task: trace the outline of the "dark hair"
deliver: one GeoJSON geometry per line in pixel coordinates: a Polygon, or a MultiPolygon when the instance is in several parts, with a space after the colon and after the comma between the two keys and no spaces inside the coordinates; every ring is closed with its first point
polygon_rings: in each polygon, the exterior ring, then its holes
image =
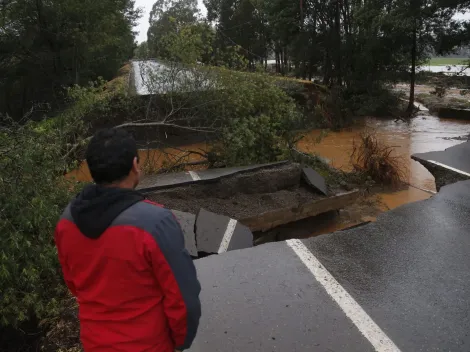
{"type": "Polygon", "coordinates": [[[98,184],[109,184],[120,181],[127,177],[132,168],[134,158],[139,156],[136,143],[133,137],[125,129],[106,129],[99,131],[94,135],[89,144],[86,153],[86,158],[93,180],[98,184]]]}

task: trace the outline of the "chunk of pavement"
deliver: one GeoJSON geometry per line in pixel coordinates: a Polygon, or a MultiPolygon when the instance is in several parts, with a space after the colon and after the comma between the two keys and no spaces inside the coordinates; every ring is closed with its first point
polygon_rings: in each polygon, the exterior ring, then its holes
{"type": "Polygon", "coordinates": [[[303,179],[307,182],[307,184],[314,188],[315,190],[327,196],[328,194],[327,186],[324,178],[317,172],[311,168],[307,167],[302,169],[302,175],[303,179]]]}
{"type": "Polygon", "coordinates": [[[248,228],[236,220],[225,216],[213,213],[201,208],[197,216],[195,229],[196,235],[196,244],[198,252],[218,254],[228,251],[253,247],[253,234],[248,228]]]}
{"type": "Polygon", "coordinates": [[[198,257],[198,253],[196,245],[196,238],[194,230],[195,223],[196,217],[194,214],[183,212],[175,210],[171,210],[174,215],[178,221],[183,231],[184,235],[185,242],[185,246],[189,253],[193,257],[198,257]]]}

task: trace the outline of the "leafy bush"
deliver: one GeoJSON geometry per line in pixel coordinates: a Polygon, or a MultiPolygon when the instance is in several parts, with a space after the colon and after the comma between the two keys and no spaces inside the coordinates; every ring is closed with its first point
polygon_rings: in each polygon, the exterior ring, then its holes
{"type": "Polygon", "coordinates": [[[53,233],[56,222],[67,203],[76,190],[74,185],[67,182],[63,176],[68,163],[64,157],[71,147],[69,136],[80,130],[80,124],[69,120],[61,129],[47,125],[36,125],[31,123],[23,126],[16,125],[6,120],[0,130],[0,290],[0,326],[15,328],[28,321],[36,321],[45,317],[57,315],[60,309],[60,299],[66,291],[62,282],[53,239],[53,233]]]}
{"type": "Polygon", "coordinates": [[[374,86],[363,89],[359,87],[349,87],[342,92],[342,96],[344,103],[351,111],[354,116],[392,117],[400,115],[403,111],[403,104],[401,100],[402,96],[392,91],[389,87],[383,86],[380,84],[375,84],[374,86]]]}
{"type": "Polygon", "coordinates": [[[227,165],[237,165],[275,161],[286,157],[286,152],[295,142],[295,129],[301,127],[302,121],[300,112],[293,99],[286,94],[276,83],[274,79],[264,74],[243,73],[224,70],[220,70],[218,77],[220,84],[224,88],[213,93],[218,96],[216,100],[222,102],[218,108],[217,115],[221,118],[222,126],[221,144],[222,148],[221,155],[227,165]]]}

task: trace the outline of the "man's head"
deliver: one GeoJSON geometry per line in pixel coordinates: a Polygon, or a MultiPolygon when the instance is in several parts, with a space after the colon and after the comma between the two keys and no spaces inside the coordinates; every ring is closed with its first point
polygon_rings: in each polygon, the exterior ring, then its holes
{"type": "Polygon", "coordinates": [[[105,129],[97,132],[93,137],[89,144],[86,154],[86,158],[92,177],[96,184],[105,186],[110,185],[128,188],[135,188],[139,182],[140,176],[140,171],[138,163],[138,150],[135,141],[131,135],[123,129],[105,129]]]}

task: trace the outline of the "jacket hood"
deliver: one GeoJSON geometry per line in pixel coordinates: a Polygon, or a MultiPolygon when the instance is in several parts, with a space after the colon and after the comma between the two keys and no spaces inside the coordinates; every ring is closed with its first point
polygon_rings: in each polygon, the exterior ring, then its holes
{"type": "Polygon", "coordinates": [[[105,187],[96,185],[88,185],[83,190],[72,202],[70,208],[72,217],[75,223],[83,235],[92,239],[96,239],[100,237],[116,218],[124,211],[133,205],[145,199],[143,195],[135,190],[116,188],[105,187]]]}

